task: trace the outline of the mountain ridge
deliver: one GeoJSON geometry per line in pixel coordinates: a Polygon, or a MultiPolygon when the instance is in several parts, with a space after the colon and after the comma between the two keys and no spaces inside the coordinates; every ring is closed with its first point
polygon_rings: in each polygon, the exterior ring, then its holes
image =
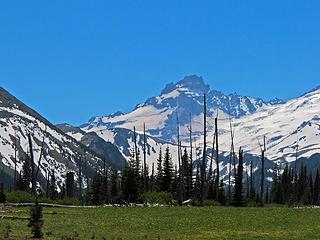
{"type": "MultiPolygon", "coordinates": [[[[1,178],[6,178],[0,180],[7,183],[6,186],[12,186],[13,182],[15,160],[14,156],[15,148],[17,149],[17,167],[18,175],[21,170],[25,156],[30,152],[29,147],[28,134],[30,134],[33,147],[33,151],[36,167],[40,158],[42,142],[44,139],[43,146],[42,158],[40,166],[40,174],[38,180],[41,185],[45,184],[45,178],[48,172],[54,172],[57,180],[58,188],[62,186],[64,182],[65,175],[67,171],[73,171],[77,177],[79,163],[83,164],[83,175],[90,178],[95,173],[95,169],[103,165],[103,161],[108,161],[82,143],[78,142],[71,136],[66,134],[37,112],[29,107],[3,88],[0,88],[0,164],[1,178]]],[[[109,167],[117,167],[111,161],[109,167]]]]}
{"type": "Polygon", "coordinates": [[[153,137],[155,142],[151,144],[155,149],[155,155],[150,157],[153,164],[156,158],[160,144],[158,141],[166,141],[175,156],[175,147],[177,143],[177,115],[179,120],[180,138],[185,146],[189,140],[190,111],[192,111],[191,121],[194,141],[200,151],[202,145],[203,123],[203,90],[207,95],[207,116],[208,146],[211,146],[210,141],[213,137],[214,129],[214,118],[218,115],[218,123],[220,143],[220,150],[226,154],[230,151],[230,118],[235,132],[236,147],[242,147],[247,154],[260,155],[260,150],[257,138],[261,141],[263,136],[267,136],[268,158],[275,162],[291,162],[295,160],[296,151],[300,157],[308,158],[318,152],[320,146],[316,140],[320,132],[318,113],[320,113],[320,90],[316,88],[298,97],[286,101],[275,99],[267,102],[261,99],[242,96],[234,93],[226,95],[216,90],[211,90],[209,86],[203,82],[203,78],[194,75],[190,75],[175,83],[168,83],[158,96],[149,98],[143,103],[138,104],[134,110],[128,113],[102,117],[96,117],[93,121],[83,125],[82,129],[86,132],[95,132],[107,141],[113,142],[129,158],[131,140],[129,136],[134,126],[141,133],[145,122],[148,137],[153,137]],[[126,141],[116,141],[114,136],[118,136],[126,130],[126,141]],[[243,115],[231,114],[226,105],[233,105],[233,112],[237,111],[243,115]],[[300,142],[295,141],[299,135],[300,142]],[[299,143],[300,149],[295,148],[299,143]]]}

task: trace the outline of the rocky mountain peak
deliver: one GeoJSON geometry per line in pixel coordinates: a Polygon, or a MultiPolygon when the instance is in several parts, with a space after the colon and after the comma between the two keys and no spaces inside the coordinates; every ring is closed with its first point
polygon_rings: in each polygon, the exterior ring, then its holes
{"type": "Polygon", "coordinates": [[[162,90],[161,95],[167,94],[175,90],[185,91],[194,92],[201,94],[207,93],[211,90],[210,89],[209,85],[205,84],[205,83],[202,77],[197,75],[188,75],[190,76],[186,76],[181,80],[176,83],[171,83],[167,84],[165,88],[162,90]]]}

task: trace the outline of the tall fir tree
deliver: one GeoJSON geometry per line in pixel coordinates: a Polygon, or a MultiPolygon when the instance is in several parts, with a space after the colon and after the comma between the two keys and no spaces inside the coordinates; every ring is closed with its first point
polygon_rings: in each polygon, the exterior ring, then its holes
{"type": "Polygon", "coordinates": [[[30,184],[32,180],[31,165],[30,158],[27,154],[23,160],[22,173],[20,176],[21,176],[19,180],[20,181],[19,184],[20,188],[19,190],[30,192],[31,191],[30,184]]]}
{"type": "Polygon", "coordinates": [[[285,167],[285,168],[280,178],[280,190],[281,192],[280,203],[284,204],[285,203],[289,202],[289,201],[291,194],[290,189],[291,191],[291,184],[290,173],[289,168],[287,163],[285,167]]]}
{"type": "Polygon", "coordinates": [[[163,174],[162,187],[161,189],[162,191],[173,192],[172,186],[173,182],[174,173],[173,168],[171,156],[170,152],[169,147],[167,147],[165,153],[163,165],[163,174]]]}
{"type": "Polygon", "coordinates": [[[235,187],[233,197],[233,205],[237,207],[239,207],[243,206],[243,151],[240,147],[239,152],[239,161],[236,175],[235,182],[235,187]]]}
{"type": "Polygon", "coordinates": [[[226,197],[224,189],[224,184],[223,179],[221,179],[219,185],[218,191],[218,195],[217,199],[219,203],[223,206],[226,205],[226,197]]]}
{"type": "Polygon", "coordinates": [[[134,154],[132,154],[132,156],[129,162],[126,166],[124,170],[123,170],[121,182],[122,193],[122,197],[125,201],[134,203],[138,201],[139,195],[138,176],[137,175],[136,168],[135,163],[136,165],[136,159],[134,158],[134,154]]]}
{"type": "Polygon", "coordinates": [[[201,195],[200,190],[201,192],[201,186],[200,171],[200,165],[198,162],[196,170],[195,182],[194,191],[194,196],[199,202],[201,199],[201,195]]]}
{"type": "Polygon", "coordinates": [[[50,178],[49,193],[49,198],[53,200],[56,200],[57,198],[58,193],[57,191],[57,187],[55,175],[54,171],[52,171],[50,178]]]}
{"type": "Polygon", "coordinates": [[[189,156],[187,151],[185,147],[181,160],[182,160],[183,176],[183,181],[182,181],[185,187],[185,190],[184,195],[186,199],[190,199],[191,197],[191,183],[190,178],[193,176],[190,176],[190,170],[189,172],[190,167],[189,156]]]}
{"type": "Polygon", "coordinates": [[[249,193],[249,197],[251,200],[255,200],[255,195],[256,193],[254,185],[254,181],[253,168],[253,163],[251,160],[250,165],[250,182],[249,189],[250,187],[249,193]]]}
{"type": "Polygon", "coordinates": [[[118,175],[118,171],[116,169],[112,169],[111,174],[111,198],[113,201],[117,199],[119,194],[119,190],[118,175]]]}
{"type": "Polygon", "coordinates": [[[37,239],[41,239],[43,235],[41,228],[42,228],[43,223],[42,206],[40,205],[39,204],[37,199],[35,203],[30,209],[30,218],[28,226],[29,227],[31,228],[31,232],[34,238],[37,239]]]}
{"type": "Polygon", "coordinates": [[[155,190],[155,176],[154,163],[152,163],[151,176],[150,175],[149,186],[149,190],[150,192],[154,192],[155,190]]]}
{"type": "Polygon", "coordinates": [[[1,181],[0,183],[0,203],[5,203],[6,201],[6,196],[4,192],[4,185],[1,181]]]}
{"type": "Polygon", "coordinates": [[[66,175],[66,196],[69,198],[73,198],[75,193],[75,187],[74,172],[68,172],[66,175]]]}
{"type": "Polygon", "coordinates": [[[308,203],[311,204],[313,203],[314,194],[314,190],[313,181],[312,173],[310,172],[308,180],[309,184],[309,190],[308,188],[309,194],[309,196],[308,203]]]}
{"type": "Polygon", "coordinates": [[[92,180],[91,187],[90,195],[91,195],[90,199],[92,204],[95,205],[100,205],[105,203],[104,179],[103,175],[97,172],[96,172],[92,180]]]}
{"type": "Polygon", "coordinates": [[[207,177],[208,189],[207,197],[209,200],[213,200],[216,199],[216,192],[215,181],[215,177],[213,173],[212,166],[212,160],[210,166],[209,170],[208,179],[207,177]]]}
{"type": "Polygon", "coordinates": [[[318,205],[320,204],[320,182],[319,169],[317,169],[316,174],[315,180],[314,182],[313,199],[313,204],[318,205]]]}
{"type": "Polygon", "coordinates": [[[276,164],[274,165],[273,174],[273,178],[271,192],[271,201],[274,203],[278,203],[278,204],[282,203],[282,194],[280,180],[281,179],[280,170],[278,164],[276,164]]]}
{"type": "Polygon", "coordinates": [[[157,190],[160,191],[162,190],[163,172],[162,166],[163,162],[162,149],[160,146],[159,155],[157,159],[157,172],[155,177],[156,185],[157,190]]]}

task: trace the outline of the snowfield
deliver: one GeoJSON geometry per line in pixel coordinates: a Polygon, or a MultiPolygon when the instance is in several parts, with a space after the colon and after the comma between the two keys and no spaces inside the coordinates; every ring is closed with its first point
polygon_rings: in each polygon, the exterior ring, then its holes
{"type": "MultiPolygon", "coordinates": [[[[315,89],[299,97],[286,102],[278,99],[267,102],[257,98],[239,96],[235,94],[226,95],[214,90],[210,90],[208,86],[204,84],[201,78],[187,77],[176,84],[168,84],[160,96],[148,99],[145,103],[139,104],[132,112],[114,116],[101,117],[87,123],[82,129],[87,132],[93,131],[106,141],[110,141],[119,147],[124,156],[129,160],[132,147],[132,131],[135,126],[140,138],[145,122],[147,133],[147,145],[153,150],[148,152],[148,159],[149,169],[158,157],[160,146],[163,151],[169,145],[175,165],[177,162],[176,152],[177,136],[177,117],[180,124],[180,134],[183,146],[189,147],[189,137],[190,113],[193,132],[193,140],[197,155],[194,155],[194,159],[200,159],[202,155],[203,139],[203,93],[207,93],[207,127],[208,131],[207,138],[208,151],[210,152],[214,131],[214,118],[218,116],[219,140],[219,147],[222,155],[226,157],[229,155],[231,138],[230,131],[230,119],[231,119],[234,132],[236,153],[241,146],[248,155],[259,156],[261,151],[260,146],[263,142],[264,135],[266,137],[267,159],[277,162],[291,162],[296,160],[296,156],[308,158],[314,154],[320,152],[320,87],[315,89]],[[212,102],[219,103],[221,107],[216,107],[212,102]],[[119,134],[123,136],[120,140],[119,134]],[[229,105],[234,107],[225,107],[229,105]]],[[[142,154],[143,140],[138,143],[142,154]]],[[[221,168],[227,170],[228,166],[222,163],[221,168]]]]}

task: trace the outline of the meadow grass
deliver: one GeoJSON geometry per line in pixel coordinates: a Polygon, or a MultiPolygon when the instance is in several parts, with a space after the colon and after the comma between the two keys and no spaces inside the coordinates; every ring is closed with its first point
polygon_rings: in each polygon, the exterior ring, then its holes
{"type": "MultiPolygon", "coordinates": [[[[320,239],[320,209],[303,208],[299,209],[280,207],[254,208],[210,207],[183,207],[161,208],[127,207],[101,207],[90,209],[43,208],[44,221],[43,230],[45,239],[246,239],[300,239],[320,239]]],[[[9,225],[11,230],[9,239],[23,239],[30,238],[30,231],[27,226],[28,220],[8,220],[0,219],[0,239],[5,237],[9,225]]],[[[9,215],[28,216],[28,208],[13,208],[11,212],[5,213],[9,215]]]]}

